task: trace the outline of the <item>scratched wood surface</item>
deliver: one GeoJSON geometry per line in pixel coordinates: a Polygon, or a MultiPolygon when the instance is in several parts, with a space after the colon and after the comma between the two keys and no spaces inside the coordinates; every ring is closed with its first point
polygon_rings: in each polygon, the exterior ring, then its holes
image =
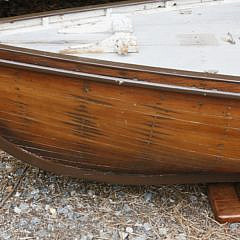
{"type": "MultiPolygon", "coordinates": [[[[0,66],[0,135],[12,143],[31,153],[35,154],[54,163],[73,167],[120,173],[153,175],[158,174],[203,173],[212,174],[221,173],[231,175],[240,171],[239,130],[239,99],[233,99],[172,92],[113,84],[51,74],[22,69],[0,66]]],[[[159,77],[158,81],[178,79],[171,76],[163,78],[159,77]]],[[[238,89],[237,83],[234,87],[238,89]]]]}

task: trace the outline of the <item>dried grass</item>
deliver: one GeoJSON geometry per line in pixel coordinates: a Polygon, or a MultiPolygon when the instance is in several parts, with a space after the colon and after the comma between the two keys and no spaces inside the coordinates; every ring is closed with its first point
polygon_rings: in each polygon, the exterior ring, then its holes
{"type": "MultiPolygon", "coordinates": [[[[30,167],[27,171],[15,194],[7,200],[0,212],[0,239],[86,239],[130,239],[175,239],[180,240],[191,239],[195,240],[214,239],[218,240],[225,239],[239,239],[240,233],[240,224],[220,224],[215,221],[206,195],[206,185],[180,185],[155,187],[127,186],[111,185],[87,182],[80,180],[58,176],[30,167]]],[[[0,202],[4,199],[14,187],[25,166],[24,164],[2,152],[0,156],[0,202]]]]}

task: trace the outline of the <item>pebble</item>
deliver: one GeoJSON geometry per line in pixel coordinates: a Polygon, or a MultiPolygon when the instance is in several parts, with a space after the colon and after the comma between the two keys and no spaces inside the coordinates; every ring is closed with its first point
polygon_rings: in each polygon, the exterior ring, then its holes
{"type": "Polygon", "coordinates": [[[123,213],[120,211],[116,211],[113,213],[117,216],[119,216],[123,213]]]}
{"type": "Polygon", "coordinates": [[[39,194],[40,190],[39,192],[39,189],[35,189],[31,191],[31,195],[34,195],[39,194]]]}
{"type": "Polygon", "coordinates": [[[49,210],[53,218],[56,218],[57,214],[57,212],[55,208],[49,208],[49,210]]]}
{"type": "Polygon", "coordinates": [[[190,201],[193,203],[197,202],[198,200],[198,199],[195,195],[191,195],[190,197],[190,201]]]}
{"type": "Polygon", "coordinates": [[[37,233],[37,235],[38,237],[43,238],[47,237],[48,233],[46,230],[39,230],[37,233]]]}
{"type": "Polygon", "coordinates": [[[109,238],[107,233],[105,232],[103,231],[105,230],[100,230],[100,238],[104,239],[108,239],[109,238]]]}
{"type": "Polygon", "coordinates": [[[128,213],[132,211],[132,210],[128,204],[124,204],[123,209],[124,212],[128,213]]]}
{"type": "Polygon", "coordinates": [[[25,213],[29,211],[29,204],[25,203],[21,203],[19,206],[19,207],[21,210],[21,212],[25,213]]]}
{"type": "Polygon", "coordinates": [[[87,238],[88,236],[88,240],[93,240],[94,238],[93,234],[89,233],[88,232],[87,238]]]}
{"type": "Polygon", "coordinates": [[[24,169],[23,168],[19,168],[17,169],[15,174],[18,176],[21,176],[23,173],[24,169]]]}
{"type": "Polygon", "coordinates": [[[70,194],[71,196],[75,196],[76,195],[76,191],[71,191],[70,194]]]}
{"type": "Polygon", "coordinates": [[[240,223],[232,223],[230,224],[229,225],[230,229],[233,231],[239,230],[240,228],[240,223]]]}
{"type": "Polygon", "coordinates": [[[41,220],[39,218],[35,217],[33,217],[31,221],[31,224],[36,225],[37,225],[41,223],[41,220]]]}
{"type": "Polygon", "coordinates": [[[86,235],[82,236],[81,236],[80,240],[88,240],[88,239],[86,235]]]}
{"type": "Polygon", "coordinates": [[[165,228],[160,228],[158,229],[159,235],[163,236],[166,236],[167,234],[167,229],[165,228]]]}
{"type": "Polygon", "coordinates": [[[123,240],[127,239],[127,238],[129,234],[125,232],[120,231],[119,234],[121,240],[123,240]]]}
{"type": "Polygon", "coordinates": [[[113,231],[111,238],[113,240],[119,240],[120,238],[119,234],[117,230],[113,231]]]}
{"type": "Polygon", "coordinates": [[[123,197],[127,194],[125,192],[121,191],[120,191],[116,193],[116,196],[119,197],[123,197]]]}
{"type": "Polygon", "coordinates": [[[29,224],[27,220],[23,219],[20,219],[19,224],[20,227],[25,228],[27,225],[28,227],[28,223],[29,224]]]}
{"type": "Polygon", "coordinates": [[[18,214],[21,214],[21,209],[20,208],[16,206],[15,208],[14,206],[14,212],[18,214]]]}
{"type": "Polygon", "coordinates": [[[127,227],[126,230],[127,233],[132,234],[133,232],[133,228],[129,227],[127,227]]]}
{"type": "Polygon", "coordinates": [[[150,202],[152,199],[153,194],[150,192],[146,192],[144,195],[144,199],[146,202],[150,202]]]}
{"type": "Polygon", "coordinates": [[[176,240],[187,240],[187,238],[185,234],[183,233],[179,234],[177,237],[176,235],[176,240]]]}
{"type": "Polygon", "coordinates": [[[145,230],[146,231],[150,231],[152,228],[150,224],[148,223],[144,223],[143,226],[145,230]]]}
{"type": "Polygon", "coordinates": [[[69,212],[68,208],[66,206],[64,207],[60,207],[57,209],[57,213],[60,214],[67,216],[69,212]]]}
{"type": "Polygon", "coordinates": [[[2,162],[0,162],[0,170],[4,170],[6,168],[6,164],[2,162]]]}
{"type": "Polygon", "coordinates": [[[84,222],[85,222],[89,221],[89,217],[86,215],[83,216],[81,215],[78,217],[79,221],[84,222]]]}
{"type": "Polygon", "coordinates": [[[0,239],[5,240],[11,239],[11,234],[7,233],[2,233],[0,236],[1,238],[0,239]]]}
{"type": "Polygon", "coordinates": [[[20,197],[21,195],[21,193],[20,192],[16,192],[15,195],[15,197],[20,197]]]}
{"type": "Polygon", "coordinates": [[[95,195],[95,192],[92,190],[88,190],[87,194],[92,197],[96,196],[95,195]]]}
{"type": "Polygon", "coordinates": [[[142,236],[139,236],[132,239],[133,240],[146,240],[146,237],[142,236]]]}

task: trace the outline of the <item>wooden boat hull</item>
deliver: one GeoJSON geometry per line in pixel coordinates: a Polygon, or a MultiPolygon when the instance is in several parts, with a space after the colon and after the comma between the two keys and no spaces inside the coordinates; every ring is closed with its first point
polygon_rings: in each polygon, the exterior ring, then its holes
{"type": "Polygon", "coordinates": [[[240,179],[239,120],[240,114],[239,106],[240,101],[238,77],[196,73],[143,67],[68,57],[36,51],[31,51],[2,45],[0,49],[1,58],[0,75],[0,148],[20,159],[44,169],[67,175],[101,181],[129,184],[147,184],[236,181],[240,179]]]}

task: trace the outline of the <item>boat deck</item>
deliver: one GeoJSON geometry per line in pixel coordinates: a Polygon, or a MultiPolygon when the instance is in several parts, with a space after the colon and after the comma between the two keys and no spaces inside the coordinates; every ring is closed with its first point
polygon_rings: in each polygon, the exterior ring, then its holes
{"type": "MultiPolygon", "coordinates": [[[[138,52],[134,53],[130,53],[126,56],[122,56],[115,53],[104,53],[72,54],[76,56],[92,58],[118,62],[174,69],[188,70],[200,72],[207,72],[231,75],[240,75],[240,1],[221,0],[201,3],[194,3],[179,5],[175,4],[171,1],[167,4],[160,1],[151,3],[139,4],[128,6],[116,7],[111,9],[111,14],[122,14],[127,16],[131,19],[133,27],[133,35],[136,36],[138,45],[138,52]]],[[[109,9],[101,8],[85,12],[73,13],[70,12],[60,16],[50,16],[33,18],[15,21],[11,23],[3,22],[0,26],[0,43],[21,47],[58,53],[65,49],[87,43],[93,43],[110,37],[113,33],[99,29],[99,32],[80,32],[82,33],[71,32],[74,27],[93,22],[102,22],[109,14],[109,9]],[[64,29],[70,29],[69,32],[64,32],[64,29]]]]}

